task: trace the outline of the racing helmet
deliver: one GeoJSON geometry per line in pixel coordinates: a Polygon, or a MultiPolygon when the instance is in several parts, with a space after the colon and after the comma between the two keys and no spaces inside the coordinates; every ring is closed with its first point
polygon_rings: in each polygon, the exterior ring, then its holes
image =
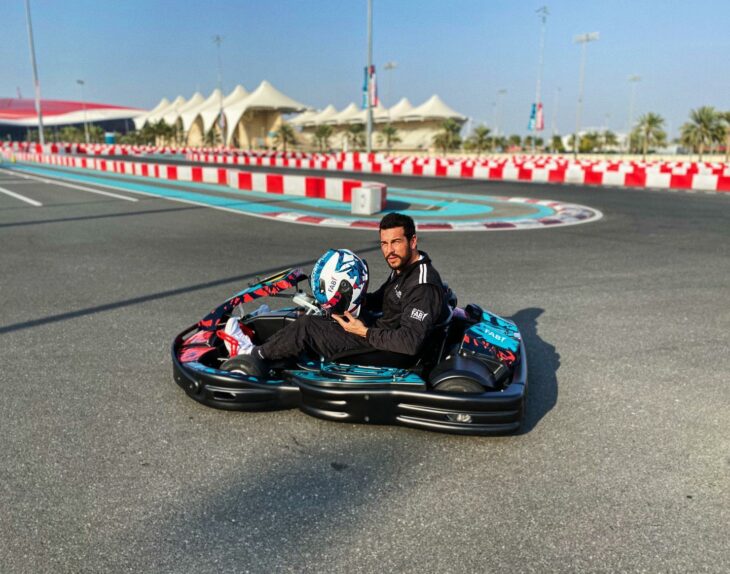
{"type": "Polygon", "coordinates": [[[310,278],[310,284],[313,295],[323,310],[328,313],[342,314],[347,311],[358,317],[367,289],[369,274],[366,262],[348,249],[330,249],[315,262],[310,278]]]}

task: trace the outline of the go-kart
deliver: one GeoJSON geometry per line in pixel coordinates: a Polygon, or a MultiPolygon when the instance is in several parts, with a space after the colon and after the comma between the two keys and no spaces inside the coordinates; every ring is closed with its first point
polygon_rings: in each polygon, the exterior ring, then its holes
{"type": "Polygon", "coordinates": [[[329,420],[356,423],[393,424],[452,433],[484,435],[509,433],[518,429],[524,414],[527,385],[527,365],[524,344],[516,325],[475,305],[457,308],[455,297],[450,293],[452,313],[448,320],[435,327],[412,365],[393,367],[365,355],[330,361],[306,353],[294,359],[268,363],[263,371],[253,368],[250,355],[230,356],[224,342],[223,327],[231,316],[239,317],[240,323],[257,345],[301,315],[321,313],[314,298],[298,287],[308,277],[299,268],[292,268],[260,280],[228,299],[195,324],[178,335],[172,345],[173,379],[190,397],[207,406],[230,410],[254,411],[297,407],[307,414],[329,420]],[[274,311],[263,305],[247,313],[244,308],[251,302],[265,297],[287,297],[294,304],[274,311]]]}

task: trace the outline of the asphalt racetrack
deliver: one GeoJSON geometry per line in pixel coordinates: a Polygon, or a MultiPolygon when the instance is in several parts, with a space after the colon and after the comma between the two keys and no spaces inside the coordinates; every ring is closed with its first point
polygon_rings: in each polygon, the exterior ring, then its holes
{"type": "Polygon", "coordinates": [[[586,205],[603,213],[602,219],[575,226],[503,232],[423,233],[419,242],[464,304],[473,301],[516,321],[527,342],[529,369],[528,413],[522,434],[496,438],[460,437],[393,427],[336,424],[309,417],[298,411],[243,413],[212,410],[191,401],[172,380],[169,349],[173,336],[256,277],[293,265],[308,266],[329,247],[348,247],[368,257],[376,286],[387,276],[374,231],[293,225],[92,184],[27,178],[0,168],[0,304],[0,434],[0,572],[5,573],[432,572],[728,572],[730,510],[730,195],[377,177],[391,186],[453,193],[532,197],[586,205]]]}

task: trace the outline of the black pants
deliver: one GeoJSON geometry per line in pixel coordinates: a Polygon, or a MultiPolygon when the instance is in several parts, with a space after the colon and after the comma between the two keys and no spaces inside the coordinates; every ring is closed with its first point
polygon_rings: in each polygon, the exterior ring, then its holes
{"type": "Polygon", "coordinates": [[[334,360],[348,355],[376,350],[364,338],[346,331],[333,319],[319,316],[303,315],[273,335],[262,345],[257,348],[258,355],[266,359],[273,360],[297,356],[304,350],[310,351],[328,360],[334,360]]]}

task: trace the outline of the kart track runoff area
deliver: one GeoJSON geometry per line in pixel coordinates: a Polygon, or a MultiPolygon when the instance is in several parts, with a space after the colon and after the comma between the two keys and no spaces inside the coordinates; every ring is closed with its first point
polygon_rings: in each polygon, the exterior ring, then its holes
{"type": "MultiPolygon", "coordinates": [[[[43,166],[44,173],[13,169],[0,165],[1,372],[0,549],[2,573],[71,572],[726,572],[730,557],[727,541],[730,503],[730,352],[730,195],[378,176],[391,189],[412,189],[442,195],[525,197],[587,206],[603,216],[585,224],[497,233],[422,233],[419,244],[464,303],[475,302],[516,322],[526,342],[529,367],[527,417],[521,434],[495,438],[454,436],[394,427],[340,424],[312,418],[297,410],[246,413],[211,410],[189,399],[172,380],[169,350],[174,335],[259,276],[298,264],[308,269],[328,247],[348,247],[368,258],[375,287],[387,276],[374,231],[293,224],[161,197],[165,183],[145,181],[158,195],[120,186],[119,177],[56,179],[63,172],[43,166]]],[[[230,196],[209,189],[205,196],[230,196]]]]}

